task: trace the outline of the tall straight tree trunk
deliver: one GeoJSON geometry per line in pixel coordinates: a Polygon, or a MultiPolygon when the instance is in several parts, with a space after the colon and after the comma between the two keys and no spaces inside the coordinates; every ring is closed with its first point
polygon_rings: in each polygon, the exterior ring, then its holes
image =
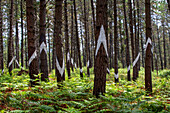
{"type": "MultiPolygon", "coordinates": [[[[19,43],[18,30],[18,1],[16,0],[16,6],[15,4],[16,10],[15,8],[16,12],[16,36],[15,40],[16,50],[16,59],[19,64],[19,43]]],[[[16,68],[19,68],[19,66],[20,65],[16,64],[16,68]]]]}
{"type": "Polygon", "coordinates": [[[65,39],[66,41],[65,46],[66,60],[66,64],[67,68],[68,78],[70,78],[71,77],[70,72],[70,58],[69,45],[69,41],[68,28],[68,23],[67,10],[68,12],[67,7],[67,0],[65,0],[64,3],[65,19],[65,39]]]}
{"type": "Polygon", "coordinates": [[[10,63],[13,57],[13,43],[12,45],[13,41],[13,9],[14,11],[13,6],[13,0],[11,0],[11,4],[10,13],[10,32],[8,40],[8,64],[7,65],[8,67],[10,75],[13,68],[13,67],[12,63],[10,66],[10,63]]]}
{"type": "Polygon", "coordinates": [[[84,0],[84,20],[85,34],[85,47],[86,55],[86,59],[88,63],[87,63],[87,72],[88,76],[90,76],[89,69],[89,65],[88,64],[90,64],[89,61],[89,51],[88,48],[89,50],[88,45],[89,38],[87,34],[88,30],[87,32],[87,26],[88,28],[87,23],[88,22],[87,19],[86,6],[86,0],[84,0]]]}
{"type": "MultiPolygon", "coordinates": [[[[74,31],[74,23],[73,10],[73,3],[71,6],[71,65],[72,71],[74,71],[74,67],[73,69],[74,65],[73,59],[74,55],[74,38],[73,40],[74,34],[73,35],[74,31]]],[[[73,0],[71,0],[71,1],[72,1],[73,0]]]]}
{"type": "Polygon", "coordinates": [[[39,32],[40,38],[39,37],[40,51],[40,72],[42,73],[41,75],[41,79],[42,81],[46,81],[50,80],[48,78],[48,71],[47,56],[47,51],[46,36],[46,0],[40,0],[40,15],[39,13],[40,21],[40,28],[39,32]]]}
{"type": "MultiPolygon", "coordinates": [[[[131,49],[132,55],[132,60],[134,63],[135,57],[135,53],[134,48],[135,50],[134,45],[134,41],[133,37],[134,39],[133,34],[133,24],[132,11],[132,5],[131,0],[127,0],[130,2],[128,2],[130,11],[129,9],[129,15],[130,29],[130,33],[131,41],[131,45],[132,51],[131,49]]],[[[135,69],[135,67],[133,67],[133,80],[136,80],[135,69]]]]}
{"type": "MultiPolygon", "coordinates": [[[[140,24],[139,15],[139,1],[137,0],[136,3],[137,1],[137,6],[136,4],[137,10],[137,28],[136,41],[136,54],[138,55],[140,51],[139,50],[139,24],[140,26],[139,22],[140,24]]],[[[139,74],[140,62],[140,57],[136,64],[137,67],[136,72],[136,76],[138,79],[139,74]]]]}
{"type": "Polygon", "coordinates": [[[23,31],[23,0],[21,0],[20,8],[21,12],[21,65],[23,68],[24,64],[24,59],[23,54],[24,56],[24,48],[23,39],[24,41],[23,36],[24,36],[23,31]]]}
{"type": "Polygon", "coordinates": [[[125,24],[126,38],[126,62],[128,70],[127,75],[128,81],[132,80],[131,79],[130,74],[130,66],[129,68],[130,64],[130,58],[129,45],[129,38],[128,29],[127,22],[126,9],[125,5],[126,6],[125,4],[125,0],[123,0],[124,16],[125,24]]]}
{"type": "Polygon", "coordinates": [[[150,0],[145,0],[145,7],[146,23],[146,39],[148,43],[148,45],[146,45],[146,49],[145,64],[145,87],[146,91],[150,92],[151,94],[152,90],[152,84],[151,69],[151,55],[152,57],[151,50],[151,46],[152,48],[151,42],[152,38],[150,37],[152,36],[151,33],[152,28],[151,27],[151,15],[150,10],[151,12],[150,4],[150,0]]]}
{"type": "Polygon", "coordinates": [[[82,64],[81,59],[80,46],[79,38],[78,31],[78,27],[77,18],[76,5],[75,0],[73,0],[74,8],[75,24],[76,33],[77,47],[78,55],[80,70],[80,77],[83,78],[82,64]]]}
{"type": "Polygon", "coordinates": [[[163,66],[162,53],[160,45],[161,45],[159,33],[159,28],[157,26],[157,32],[158,42],[159,54],[161,64],[161,68],[163,71],[163,66]]]}
{"type": "MultiPolygon", "coordinates": [[[[121,18],[119,18],[119,26],[120,38],[121,52],[121,62],[123,66],[123,69],[125,67],[124,60],[124,48],[123,44],[122,31],[122,27],[121,18]]],[[[121,13],[121,12],[120,11],[120,13],[121,13]]]]}
{"type": "Polygon", "coordinates": [[[37,85],[39,81],[39,77],[34,75],[38,75],[39,71],[38,70],[38,66],[39,68],[38,63],[37,52],[35,43],[36,39],[35,34],[35,13],[34,4],[34,0],[26,0],[26,11],[27,15],[26,13],[27,19],[27,34],[28,38],[27,36],[28,44],[28,50],[29,66],[29,75],[31,80],[30,83],[31,81],[31,86],[37,85]]]}
{"type": "Polygon", "coordinates": [[[114,62],[115,76],[115,81],[116,83],[119,82],[118,75],[118,36],[117,23],[117,9],[116,4],[117,6],[117,2],[118,1],[114,0],[114,49],[115,53],[114,62]]]}
{"type": "Polygon", "coordinates": [[[56,55],[56,56],[55,60],[56,58],[55,65],[56,63],[55,68],[55,74],[57,77],[57,82],[63,82],[61,81],[65,80],[65,70],[64,72],[65,67],[63,66],[65,66],[63,53],[62,50],[62,36],[61,38],[62,34],[61,30],[62,28],[62,6],[63,0],[55,0],[55,35],[54,40],[56,44],[55,47],[56,45],[56,51],[55,49],[56,55]]]}
{"type": "MultiPolygon", "coordinates": [[[[91,0],[91,6],[92,12],[93,26],[93,31],[92,31],[94,35],[93,34],[92,40],[94,40],[94,38],[96,34],[96,22],[95,17],[94,4],[93,0],[91,0]]],[[[94,42],[96,41],[93,41],[92,41],[93,49],[95,44],[94,42]]],[[[95,52],[92,53],[94,53],[93,56],[94,57],[95,57],[95,52]]],[[[94,58],[92,59],[94,60],[94,58]]],[[[93,50],[94,52],[94,49],[93,50]]],[[[94,62],[95,62],[96,61],[94,61],[94,62]]]]}
{"type": "Polygon", "coordinates": [[[109,21],[110,33],[110,69],[113,68],[113,36],[112,29],[113,31],[112,27],[112,24],[113,20],[111,19],[110,23],[109,21]]]}
{"type": "MultiPolygon", "coordinates": [[[[48,47],[49,51],[48,49],[49,54],[48,52],[49,65],[49,72],[51,72],[52,71],[51,66],[51,46],[50,33],[50,27],[48,27],[48,47]]],[[[48,17],[48,24],[50,22],[48,17]]]]}
{"type": "Polygon", "coordinates": [[[166,70],[167,65],[166,54],[166,47],[165,34],[165,28],[164,21],[162,22],[163,28],[163,42],[164,54],[164,67],[166,70]]]}
{"type": "Polygon", "coordinates": [[[4,70],[2,69],[4,69],[3,56],[3,42],[2,31],[3,33],[2,28],[2,22],[3,24],[2,15],[1,2],[1,0],[0,1],[0,69],[4,70]]]}
{"type": "Polygon", "coordinates": [[[102,94],[106,93],[105,92],[106,86],[106,75],[108,63],[108,56],[107,49],[106,32],[105,32],[107,29],[107,4],[108,0],[97,0],[96,11],[96,29],[95,42],[96,46],[95,57],[94,74],[95,74],[94,80],[94,84],[93,93],[96,97],[99,97],[100,92],[102,94]]]}
{"type": "Polygon", "coordinates": [[[26,31],[27,33],[26,24],[25,27],[25,67],[28,68],[28,52],[27,39],[27,35],[26,31]]]}
{"type": "MultiPolygon", "coordinates": [[[[133,0],[133,9],[134,19],[133,23],[134,21],[134,29],[135,33],[134,31],[134,37],[135,41],[134,48],[135,58],[133,62],[135,61],[139,53],[137,46],[138,46],[137,40],[138,42],[137,37],[137,32],[136,19],[136,4],[135,0],[133,0]]],[[[134,69],[133,67],[133,80],[136,80],[138,76],[138,67],[137,62],[140,60],[138,59],[139,60],[135,63],[133,65],[134,69]]]]}

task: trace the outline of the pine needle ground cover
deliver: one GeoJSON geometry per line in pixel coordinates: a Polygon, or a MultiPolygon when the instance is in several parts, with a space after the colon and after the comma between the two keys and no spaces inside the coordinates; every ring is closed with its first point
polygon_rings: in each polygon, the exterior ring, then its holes
{"type": "MultiPolygon", "coordinates": [[[[72,79],[67,79],[61,84],[62,86],[59,90],[54,71],[50,75],[50,81],[46,83],[41,81],[39,86],[31,87],[29,85],[29,75],[25,74],[18,76],[17,75],[18,70],[14,70],[11,77],[6,71],[4,75],[0,76],[0,112],[4,113],[9,112],[21,112],[26,113],[24,112],[39,113],[43,112],[46,113],[56,113],[54,112],[63,113],[69,113],[96,112],[100,113],[104,112],[131,113],[166,113],[170,112],[170,85],[169,81],[170,75],[170,70],[159,71],[159,73],[157,76],[156,72],[152,72],[153,88],[153,95],[146,95],[145,89],[144,74],[144,68],[139,73],[139,77],[136,82],[128,82],[126,77],[127,69],[119,69],[119,83],[117,84],[114,83],[114,70],[111,70],[111,73],[107,77],[106,91],[105,95],[101,95],[100,98],[96,98],[93,94],[93,80],[94,76],[93,73],[93,69],[90,69],[91,77],[89,78],[84,75],[84,79],[80,79],[79,74],[79,70],[75,70],[72,74],[72,79]]],[[[84,73],[87,70],[84,68],[84,73]]]]}

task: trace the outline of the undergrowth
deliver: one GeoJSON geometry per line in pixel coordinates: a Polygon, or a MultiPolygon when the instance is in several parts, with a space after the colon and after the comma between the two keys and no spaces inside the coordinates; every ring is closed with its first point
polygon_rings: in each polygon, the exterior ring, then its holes
{"type": "MultiPolygon", "coordinates": [[[[93,73],[93,69],[90,69],[91,74],[89,79],[84,73],[84,78],[80,79],[79,71],[78,69],[71,73],[71,79],[66,78],[66,79],[61,85],[63,86],[59,89],[58,89],[55,75],[54,71],[49,75],[50,81],[45,83],[46,82],[40,82],[40,86],[30,87],[29,83],[30,79],[29,80],[29,75],[25,74],[21,75],[22,76],[17,76],[18,69],[13,70],[13,73],[11,77],[7,72],[0,76],[0,112],[4,113],[9,112],[32,112],[30,113],[53,112],[63,113],[67,112],[70,113],[95,112],[100,113],[104,112],[129,113],[154,113],[161,112],[166,113],[170,112],[170,85],[169,81],[170,75],[170,70],[159,71],[158,76],[155,71],[152,73],[153,93],[152,95],[146,95],[145,89],[144,78],[144,70],[142,67],[139,73],[139,77],[136,82],[132,81],[128,82],[126,77],[127,69],[119,69],[119,83],[117,84],[114,83],[114,69],[110,70],[110,74],[107,75],[106,91],[105,95],[100,95],[100,98],[96,98],[93,94],[93,80],[94,76],[93,73]]],[[[86,68],[83,68],[84,72],[86,72],[86,68]]]]}

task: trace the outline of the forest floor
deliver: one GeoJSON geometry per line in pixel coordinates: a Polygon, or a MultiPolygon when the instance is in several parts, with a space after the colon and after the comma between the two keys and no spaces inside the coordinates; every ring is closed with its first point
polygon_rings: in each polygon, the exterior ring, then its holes
{"type": "MultiPolygon", "coordinates": [[[[170,75],[170,70],[159,71],[158,76],[156,72],[152,72],[152,81],[153,91],[152,95],[146,95],[145,89],[144,70],[142,67],[139,73],[139,77],[136,82],[132,81],[128,82],[126,77],[127,69],[119,69],[119,83],[117,84],[114,83],[114,69],[110,70],[110,74],[107,74],[106,92],[104,96],[102,95],[97,99],[93,94],[93,80],[94,78],[93,69],[90,69],[91,74],[89,79],[84,73],[84,78],[80,80],[79,69],[78,69],[71,73],[72,78],[70,79],[67,78],[67,72],[66,75],[66,79],[63,83],[61,88],[58,89],[55,75],[53,70],[49,77],[50,81],[46,83],[41,81],[39,86],[31,87],[30,88],[29,83],[30,79],[28,74],[24,74],[20,76],[17,76],[18,69],[13,70],[13,75],[11,76],[6,72],[0,76],[0,113],[13,112],[29,112],[34,113],[48,112],[69,113],[96,112],[100,113],[104,112],[131,113],[154,113],[161,112],[166,113],[170,112],[170,81],[169,83],[170,75]]],[[[83,68],[83,71],[86,72],[86,68],[83,68]]]]}

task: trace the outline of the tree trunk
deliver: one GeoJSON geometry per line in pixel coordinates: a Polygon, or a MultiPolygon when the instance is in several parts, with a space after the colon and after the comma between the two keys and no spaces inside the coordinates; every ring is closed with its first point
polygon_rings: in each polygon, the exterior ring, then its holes
{"type": "Polygon", "coordinates": [[[150,10],[151,12],[150,4],[150,0],[145,0],[145,7],[146,23],[146,39],[148,43],[148,45],[146,45],[146,49],[145,64],[145,87],[146,91],[150,92],[151,94],[152,90],[152,84],[151,69],[151,55],[152,57],[151,50],[151,46],[152,48],[151,42],[152,38],[150,37],[152,36],[151,33],[152,28],[151,27],[151,17],[150,10]]]}
{"type": "Polygon", "coordinates": [[[114,49],[115,53],[114,62],[115,76],[115,81],[116,83],[119,82],[118,75],[118,36],[117,23],[117,9],[116,4],[117,6],[117,2],[118,1],[114,0],[114,49]]]}
{"type": "MultiPolygon", "coordinates": [[[[50,26],[48,29],[48,50],[49,48],[48,52],[49,51],[48,55],[49,63],[49,72],[51,72],[52,71],[51,66],[51,46],[50,33],[50,26]]],[[[49,24],[49,20],[48,18],[48,22],[49,24]]]]}
{"type": "Polygon", "coordinates": [[[15,4],[16,10],[15,8],[16,12],[16,36],[15,40],[16,52],[16,59],[18,63],[16,63],[16,68],[19,68],[19,43],[18,30],[18,1],[16,0],[16,6],[15,4]]]}
{"type": "Polygon", "coordinates": [[[128,29],[127,22],[126,9],[125,5],[126,6],[125,4],[125,0],[123,0],[124,16],[125,24],[126,38],[126,59],[127,69],[128,67],[127,75],[128,81],[131,81],[130,72],[130,58],[129,45],[129,40],[128,29]]]}
{"type": "Polygon", "coordinates": [[[39,16],[40,20],[40,25],[39,36],[40,34],[39,42],[40,46],[39,44],[40,48],[40,64],[41,80],[43,81],[47,81],[49,80],[48,75],[48,71],[47,56],[47,49],[46,38],[46,34],[45,36],[46,32],[46,0],[40,0],[40,12],[39,16]]]}
{"type": "MultiPolygon", "coordinates": [[[[131,50],[132,54],[132,60],[134,63],[135,59],[135,52],[134,48],[135,50],[134,45],[134,41],[133,37],[134,39],[133,34],[133,24],[132,11],[132,5],[131,0],[128,1],[130,2],[128,2],[130,10],[128,11],[130,11],[129,14],[130,30],[131,44],[132,52],[131,50]]],[[[133,65],[133,80],[136,80],[136,73],[135,75],[136,71],[135,73],[135,68],[133,65]]]]}
{"type": "Polygon", "coordinates": [[[31,80],[30,83],[31,81],[31,86],[37,85],[39,81],[39,77],[34,75],[38,75],[39,71],[38,70],[38,66],[39,68],[38,63],[37,52],[35,43],[36,39],[35,34],[35,13],[34,4],[34,0],[26,0],[26,12],[27,16],[26,14],[27,18],[27,34],[28,38],[27,36],[28,44],[28,50],[29,66],[29,75],[31,80]]]}
{"type": "Polygon", "coordinates": [[[23,39],[24,41],[23,36],[24,36],[23,31],[23,0],[21,0],[20,8],[21,12],[21,65],[23,68],[24,64],[24,59],[23,54],[24,56],[24,48],[23,39]]]}
{"type": "Polygon", "coordinates": [[[65,39],[66,41],[65,46],[66,60],[66,64],[67,68],[68,78],[71,78],[70,71],[70,58],[69,45],[69,41],[68,28],[68,23],[67,10],[67,0],[65,0],[64,3],[65,19],[65,39]]]}
{"type": "Polygon", "coordinates": [[[82,67],[81,59],[80,46],[79,38],[78,31],[78,27],[77,18],[76,5],[75,0],[73,0],[74,8],[75,24],[76,34],[77,47],[78,55],[80,70],[80,77],[83,78],[83,74],[82,67]]]}
{"type": "Polygon", "coordinates": [[[95,57],[94,74],[95,72],[94,83],[93,94],[97,97],[99,97],[100,92],[102,94],[106,93],[105,92],[106,86],[106,75],[108,63],[108,56],[107,49],[106,32],[104,32],[108,29],[106,28],[107,24],[107,1],[109,0],[97,0],[96,11],[96,29],[95,42],[97,49],[96,47],[95,57]],[[104,43],[99,43],[102,41],[104,43]],[[102,38],[104,39],[101,39],[102,38]]]}
{"type": "Polygon", "coordinates": [[[163,66],[162,53],[160,45],[161,45],[159,33],[159,28],[157,26],[157,31],[158,41],[159,53],[160,60],[161,64],[161,68],[163,71],[163,66]]]}
{"type": "Polygon", "coordinates": [[[89,64],[88,66],[89,62],[89,51],[88,44],[89,38],[87,34],[88,30],[87,32],[87,26],[88,28],[87,23],[88,21],[86,15],[87,17],[86,8],[86,0],[84,0],[84,20],[85,34],[85,44],[86,58],[87,63],[88,61],[87,66],[87,72],[88,76],[90,76],[89,69],[89,64]]]}
{"type": "MultiPolygon", "coordinates": [[[[73,59],[74,55],[74,33],[73,35],[74,31],[74,24],[73,11],[73,3],[71,6],[71,66],[73,72],[74,70],[73,66],[74,68],[74,63],[73,61],[74,57],[73,59]]],[[[73,0],[71,0],[71,1],[72,1],[73,0]]]]}
{"type": "MultiPolygon", "coordinates": [[[[27,31],[26,26],[25,24],[25,26],[25,67],[28,68],[28,51],[27,40],[27,36],[26,29],[27,31]]],[[[24,58],[23,57],[23,59],[24,59],[24,58]]]]}
{"type": "Polygon", "coordinates": [[[3,56],[3,42],[2,31],[3,33],[2,28],[3,21],[2,18],[2,13],[1,4],[1,0],[0,1],[0,69],[4,70],[2,69],[4,69],[3,56]]]}
{"type": "Polygon", "coordinates": [[[167,66],[166,53],[166,47],[165,34],[165,28],[164,21],[162,22],[163,28],[163,42],[164,54],[164,67],[166,70],[167,66]]]}
{"type": "Polygon", "coordinates": [[[10,32],[8,40],[8,67],[10,75],[13,74],[11,72],[13,68],[13,64],[12,66],[13,62],[12,63],[10,66],[10,62],[12,61],[13,57],[13,0],[11,0],[11,4],[10,13],[10,32]]]}
{"type": "Polygon", "coordinates": [[[61,31],[62,27],[62,6],[63,0],[55,0],[55,35],[54,40],[56,44],[55,47],[56,45],[56,51],[55,49],[56,54],[56,58],[54,59],[56,59],[55,64],[56,62],[55,69],[55,74],[57,77],[57,82],[63,82],[61,81],[65,80],[65,70],[64,72],[65,67],[63,66],[65,66],[63,53],[62,50],[62,37],[61,39],[62,33],[61,31]]]}

